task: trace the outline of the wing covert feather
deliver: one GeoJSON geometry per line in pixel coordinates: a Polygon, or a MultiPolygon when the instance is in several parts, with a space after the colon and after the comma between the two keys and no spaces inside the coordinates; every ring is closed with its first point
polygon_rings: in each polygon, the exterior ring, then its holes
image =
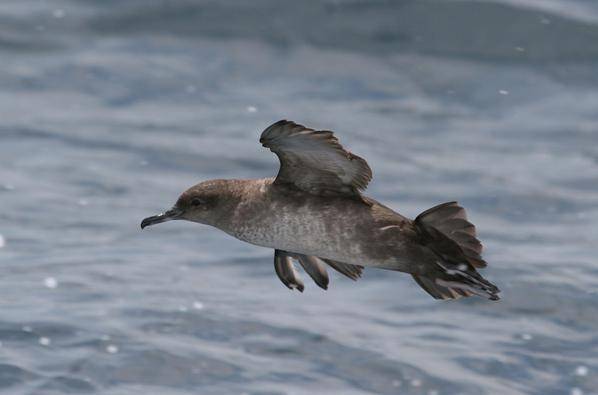
{"type": "Polygon", "coordinates": [[[292,185],[299,189],[312,194],[321,195],[336,195],[361,196],[359,191],[366,188],[372,177],[372,171],[364,159],[344,149],[331,131],[314,130],[290,121],[282,120],[273,124],[264,130],[260,139],[263,146],[268,148],[278,156],[280,163],[280,169],[274,183],[292,185]]]}

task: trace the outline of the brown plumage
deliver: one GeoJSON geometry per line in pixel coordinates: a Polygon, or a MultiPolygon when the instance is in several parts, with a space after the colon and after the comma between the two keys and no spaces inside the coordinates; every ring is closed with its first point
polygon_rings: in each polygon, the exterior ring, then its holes
{"type": "Polygon", "coordinates": [[[483,278],[476,269],[486,267],[486,262],[481,258],[482,246],[476,236],[475,226],[468,221],[464,209],[455,202],[448,202],[424,211],[413,221],[361,193],[372,179],[372,172],[366,161],[344,149],[331,131],[318,131],[283,119],[264,130],[259,141],[279,157],[280,167],[277,177],[257,180],[210,180],[192,187],[183,193],[173,208],[165,213],[144,219],[142,227],[174,219],[182,219],[212,225],[246,242],[275,249],[274,264],[278,277],[288,288],[303,291],[304,285],[293,263],[295,259],[320,288],[327,289],[330,281],[326,270],[328,266],[354,280],[360,278],[364,266],[408,272],[424,290],[436,299],[453,299],[465,296],[478,295],[494,300],[498,299],[498,288],[483,278]]]}
{"type": "Polygon", "coordinates": [[[364,159],[345,150],[331,131],[317,131],[303,126],[290,121],[282,120],[265,129],[261,136],[260,141],[264,147],[268,148],[277,155],[280,161],[280,168],[274,184],[292,186],[309,193],[325,196],[338,195],[361,197],[359,190],[365,190],[372,177],[372,171],[364,159]]]}

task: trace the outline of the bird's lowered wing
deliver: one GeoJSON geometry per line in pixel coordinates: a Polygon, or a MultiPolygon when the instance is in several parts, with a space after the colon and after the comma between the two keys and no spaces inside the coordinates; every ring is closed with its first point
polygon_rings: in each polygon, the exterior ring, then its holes
{"type": "Polygon", "coordinates": [[[271,125],[263,131],[260,140],[263,146],[268,148],[277,155],[280,161],[280,169],[274,183],[289,185],[312,194],[327,196],[361,196],[358,190],[364,190],[367,186],[372,177],[372,172],[366,161],[344,149],[331,131],[317,131],[295,123],[291,121],[282,120],[271,125]]]}
{"type": "Polygon", "coordinates": [[[293,264],[293,259],[297,260],[306,272],[314,281],[319,287],[325,290],[328,288],[329,278],[326,269],[326,265],[329,265],[340,273],[354,280],[361,278],[363,266],[344,263],[312,256],[288,252],[283,250],[275,249],[274,262],[275,270],[279,278],[290,290],[297,289],[302,293],[304,289],[304,285],[299,276],[293,264]]]}
{"type": "Polygon", "coordinates": [[[283,284],[292,290],[297,289],[302,293],[304,289],[304,285],[299,276],[293,265],[292,256],[284,251],[280,250],[275,250],[274,263],[276,273],[283,284]]]}

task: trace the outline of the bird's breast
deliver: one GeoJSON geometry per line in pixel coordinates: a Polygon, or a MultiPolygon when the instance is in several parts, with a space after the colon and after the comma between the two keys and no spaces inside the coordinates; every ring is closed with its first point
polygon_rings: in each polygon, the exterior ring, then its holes
{"type": "Polygon", "coordinates": [[[228,232],[239,239],[256,245],[298,253],[342,261],[346,263],[364,264],[364,260],[371,259],[368,248],[371,244],[376,225],[366,205],[344,199],[332,199],[284,196],[241,202],[235,211],[231,228],[228,232]]]}

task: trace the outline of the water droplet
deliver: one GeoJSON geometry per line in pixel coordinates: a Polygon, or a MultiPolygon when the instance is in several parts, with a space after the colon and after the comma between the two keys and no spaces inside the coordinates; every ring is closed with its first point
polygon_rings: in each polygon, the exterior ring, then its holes
{"type": "Polygon", "coordinates": [[[106,351],[111,354],[113,354],[118,353],[119,349],[116,345],[111,344],[106,347],[106,351]]]}
{"type": "Polygon", "coordinates": [[[410,384],[414,387],[420,387],[422,383],[421,380],[417,379],[412,379],[414,380],[411,380],[410,384]]]}
{"type": "Polygon", "coordinates": [[[508,95],[509,93],[509,91],[505,90],[499,90],[499,92],[498,90],[499,94],[504,95],[508,95]]]}
{"type": "Polygon", "coordinates": [[[254,113],[257,112],[257,108],[254,106],[247,106],[246,109],[246,111],[250,113],[254,113]]]}
{"type": "Polygon", "coordinates": [[[43,346],[49,346],[51,344],[51,340],[47,337],[40,337],[39,340],[39,344],[43,346]]]}
{"type": "Polygon", "coordinates": [[[551,20],[547,18],[543,17],[540,20],[541,23],[547,25],[551,23],[551,20]]]}
{"type": "Polygon", "coordinates": [[[52,14],[54,17],[59,19],[64,17],[66,14],[64,10],[60,9],[55,9],[52,14]]]}
{"type": "Polygon", "coordinates": [[[587,376],[588,372],[588,368],[586,366],[580,365],[575,370],[575,374],[578,376],[587,376]]]}
{"type": "Polygon", "coordinates": [[[6,244],[6,242],[4,236],[0,234],[0,248],[3,248],[6,244]]]}
{"type": "Polygon", "coordinates": [[[194,301],[193,304],[193,308],[199,310],[203,309],[204,307],[203,303],[202,303],[198,301],[194,301]]]}
{"type": "Polygon", "coordinates": [[[47,277],[44,281],[45,286],[51,289],[53,289],[57,287],[58,286],[58,282],[55,278],[51,277],[47,277]]]}

